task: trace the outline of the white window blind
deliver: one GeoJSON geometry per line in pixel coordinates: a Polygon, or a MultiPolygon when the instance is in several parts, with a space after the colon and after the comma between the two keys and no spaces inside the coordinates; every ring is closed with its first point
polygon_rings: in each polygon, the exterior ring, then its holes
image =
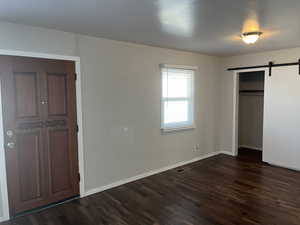
{"type": "Polygon", "coordinates": [[[161,128],[166,131],[171,130],[183,129],[188,128],[194,128],[194,69],[183,68],[173,67],[162,67],[162,97],[161,104],[162,111],[161,128]]]}

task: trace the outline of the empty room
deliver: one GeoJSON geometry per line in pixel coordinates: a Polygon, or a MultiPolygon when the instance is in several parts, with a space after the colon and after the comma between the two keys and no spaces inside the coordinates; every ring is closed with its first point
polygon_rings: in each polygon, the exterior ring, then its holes
{"type": "Polygon", "coordinates": [[[2,0],[0,4],[0,225],[300,225],[300,14],[300,0],[294,0],[69,0],[2,0]]]}

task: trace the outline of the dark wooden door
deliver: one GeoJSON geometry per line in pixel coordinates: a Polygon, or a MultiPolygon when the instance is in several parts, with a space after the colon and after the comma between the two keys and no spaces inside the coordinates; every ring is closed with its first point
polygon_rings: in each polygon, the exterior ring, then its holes
{"type": "Polygon", "coordinates": [[[21,57],[0,56],[1,85],[3,106],[3,119],[5,140],[6,160],[10,209],[12,215],[63,200],[79,194],[78,164],[77,149],[77,136],[76,129],[77,125],[76,114],[75,69],[74,62],[68,61],[40,59],[21,57]]]}

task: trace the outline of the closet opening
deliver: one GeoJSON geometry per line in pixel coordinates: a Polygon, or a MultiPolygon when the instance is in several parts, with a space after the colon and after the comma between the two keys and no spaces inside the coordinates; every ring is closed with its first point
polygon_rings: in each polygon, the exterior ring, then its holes
{"type": "Polygon", "coordinates": [[[237,143],[237,153],[238,157],[246,157],[255,160],[262,161],[263,141],[263,125],[264,103],[264,92],[265,74],[265,70],[261,71],[239,72],[237,82],[238,80],[238,93],[237,97],[238,112],[237,143]]]}

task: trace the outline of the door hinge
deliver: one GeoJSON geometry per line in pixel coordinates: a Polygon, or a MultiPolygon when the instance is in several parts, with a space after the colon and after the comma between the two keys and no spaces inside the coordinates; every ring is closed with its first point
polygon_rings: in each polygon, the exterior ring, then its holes
{"type": "Polygon", "coordinates": [[[78,180],[80,183],[81,178],[80,173],[78,173],[78,180]]]}
{"type": "Polygon", "coordinates": [[[77,75],[78,74],[74,73],[74,78],[76,82],[77,79],[77,75]]]}
{"type": "Polygon", "coordinates": [[[80,126],[76,125],[76,130],[77,134],[79,131],[79,127],[80,126]]]}

